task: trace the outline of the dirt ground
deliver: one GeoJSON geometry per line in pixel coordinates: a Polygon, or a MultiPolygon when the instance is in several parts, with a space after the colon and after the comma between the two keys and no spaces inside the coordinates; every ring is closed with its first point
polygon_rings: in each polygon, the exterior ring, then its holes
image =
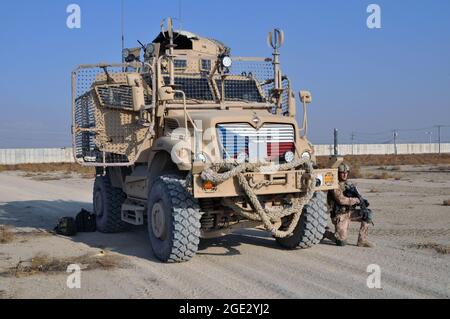
{"type": "Polygon", "coordinates": [[[0,173],[0,225],[8,225],[0,229],[4,233],[0,239],[0,298],[404,298],[450,298],[450,206],[444,206],[443,202],[450,199],[450,165],[415,166],[363,167],[364,176],[383,176],[376,179],[358,179],[354,181],[370,202],[375,214],[375,227],[370,230],[370,238],[377,246],[372,249],[356,247],[358,224],[351,225],[350,245],[339,248],[327,241],[307,250],[288,251],[279,248],[274,239],[264,231],[251,229],[243,230],[219,239],[210,239],[202,242],[197,256],[189,262],[181,264],[162,264],[153,256],[145,228],[137,228],[128,233],[107,235],[98,233],[83,233],[71,238],[48,234],[61,216],[74,216],[81,208],[92,209],[91,198],[92,180],[65,174],[61,179],[53,175],[42,178],[19,172],[9,171],[0,173]],[[65,268],[68,261],[85,263],[81,276],[81,289],[70,289],[66,286],[67,274],[65,268]],[[369,289],[366,283],[368,276],[367,267],[372,264],[379,265],[381,272],[381,288],[369,289]],[[36,260],[52,260],[47,267],[32,267],[36,260]]]}

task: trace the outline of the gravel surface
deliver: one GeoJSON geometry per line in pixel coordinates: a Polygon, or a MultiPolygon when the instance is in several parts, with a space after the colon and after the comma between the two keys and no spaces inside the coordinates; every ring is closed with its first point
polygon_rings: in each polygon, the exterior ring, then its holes
{"type": "MultiPolygon", "coordinates": [[[[354,181],[370,202],[375,214],[375,227],[371,228],[369,237],[377,246],[371,249],[356,247],[358,224],[352,224],[348,247],[337,247],[328,240],[308,250],[285,251],[266,232],[256,229],[241,230],[222,238],[206,240],[202,242],[197,256],[189,262],[181,264],[162,264],[154,258],[145,229],[141,227],[122,234],[85,233],[69,238],[47,234],[61,216],[74,216],[81,208],[92,209],[91,198],[92,180],[64,176],[62,180],[37,180],[18,172],[0,172],[0,224],[9,225],[15,236],[11,242],[0,245],[0,298],[450,298],[450,207],[441,204],[450,198],[450,168],[443,166],[403,166],[388,172],[395,178],[385,180],[363,179],[354,181]],[[81,256],[103,254],[119,258],[120,262],[109,268],[98,267],[81,271],[81,289],[70,289],[66,286],[67,272],[22,274],[12,271],[20,261],[26,261],[38,255],[44,255],[56,260],[81,256]],[[369,289],[366,283],[369,275],[366,268],[372,264],[379,265],[381,272],[381,288],[369,289]]],[[[364,168],[365,173],[381,173],[382,168],[364,168]]]]}

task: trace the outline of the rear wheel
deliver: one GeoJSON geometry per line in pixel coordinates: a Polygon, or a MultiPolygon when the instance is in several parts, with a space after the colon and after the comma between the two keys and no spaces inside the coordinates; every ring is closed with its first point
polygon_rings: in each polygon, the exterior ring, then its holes
{"type": "Polygon", "coordinates": [[[160,260],[164,262],[182,262],[190,260],[197,252],[200,236],[200,230],[201,226],[200,221],[201,215],[198,201],[186,190],[185,181],[175,176],[162,176],[155,179],[149,192],[147,213],[148,229],[150,240],[154,254],[160,260]]]}
{"type": "Polygon", "coordinates": [[[115,233],[128,230],[130,225],[122,221],[121,216],[121,207],[126,198],[126,194],[121,189],[112,187],[109,176],[96,176],[94,187],[93,196],[94,212],[96,215],[96,226],[99,231],[105,233],[115,233]]]}
{"type": "Polygon", "coordinates": [[[320,191],[315,193],[311,200],[304,208],[299,221],[292,235],[292,236],[284,238],[276,238],[276,241],[283,247],[289,249],[294,249],[298,246],[302,248],[309,248],[319,243],[323,237],[327,223],[327,202],[325,193],[320,191]]]}

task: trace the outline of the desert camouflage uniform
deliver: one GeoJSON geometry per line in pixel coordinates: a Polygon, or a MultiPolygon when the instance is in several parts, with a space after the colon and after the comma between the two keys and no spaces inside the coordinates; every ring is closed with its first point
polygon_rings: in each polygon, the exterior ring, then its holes
{"type": "Polygon", "coordinates": [[[337,203],[340,207],[335,216],[332,216],[332,222],[335,227],[335,234],[327,230],[324,237],[334,241],[337,240],[345,242],[348,236],[348,229],[351,221],[357,222],[361,222],[361,226],[359,232],[358,243],[367,242],[369,223],[362,221],[359,210],[354,208],[360,201],[356,198],[351,198],[344,196],[344,192],[347,186],[352,184],[349,181],[339,183],[339,189],[329,191],[329,196],[331,208],[337,203]]]}

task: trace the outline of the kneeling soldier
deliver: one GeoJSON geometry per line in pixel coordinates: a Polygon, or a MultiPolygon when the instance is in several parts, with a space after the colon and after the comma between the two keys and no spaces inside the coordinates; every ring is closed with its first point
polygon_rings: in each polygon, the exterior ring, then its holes
{"type": "Polygon", "coordinates": [[[355,197],[349,197],[345,196],[345,191],[353,186],[348,180],[348,176],[350,169],[349,165],[341,164],[338,169],[339,183],[339,189],[329,191],[328,197],[331,208],[331,215],[332,221],[335,227],[335,233],[331,232],[328,227],[324,235],[325,238],[335,241],[338,246],[345,246],[348,235],[348,228],[351,221],[357,222],[361,222],[361,226],[359,232],[358,243],[356,244],[360,247],[373,247],[374,245],[367,240],[369,224],[371,221],[371,216],[367,216],[360,209],[356,209],[354,206],[361,205],[360,199],[355,197]]]}

